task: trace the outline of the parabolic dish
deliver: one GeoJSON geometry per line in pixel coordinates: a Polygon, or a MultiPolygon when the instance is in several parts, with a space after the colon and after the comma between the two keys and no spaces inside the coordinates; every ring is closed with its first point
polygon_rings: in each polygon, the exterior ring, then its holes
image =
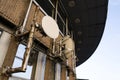
{"type": "Polygon", "coordinates": [[[54,39],[58,37],[59,33],[59,29],[57,23],[56,22],[52,17],[48,16],[44,16],[42,20],[42,27],[45,33],[50,37],[54,39]]]}

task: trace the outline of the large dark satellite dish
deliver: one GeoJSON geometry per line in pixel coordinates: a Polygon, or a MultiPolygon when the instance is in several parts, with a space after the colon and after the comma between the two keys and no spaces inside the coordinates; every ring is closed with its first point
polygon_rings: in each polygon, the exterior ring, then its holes
{"type": "MultiPolygon", "coordinates": [[[[63,6],[65,11],[68,15],[69,19],[69,29],[73,31],[75,44],[75,52],[77,56],[78,60],[77,65],[75,66],[77,66],[85,62],[94,52],[98,46],[99,43],[103,34],[104,29],[106,21],[108,5],[108,0],[59,0],[59,3],[62,3],[62,7],[63,6]]],[[[50,4],[48,5],[45,4],[48,2],[47,0],[44,0],[46,3],[41,3],[44,1],[42,0],[36,0],[43,8],[44,9],[45,9],[47,13],[51,14],[50,12],[50,8],[51,8],[50,4]]]]}
{"type": "Polygon", "coordinates": [[[106,21],[108,5],[108,0],[61,0],[65,8],[68,13],[71,20],[70,26],[71,24],[72,26],[68,28],[71,29],[72,29],[74,34],[75,46],[76,50],[75,51],[78,58],[78,61],[76,66],[80,65],[81,64],[87,60],[94,52],[98,46],[99,43],[101,39],[104,29],[106,21]]]}

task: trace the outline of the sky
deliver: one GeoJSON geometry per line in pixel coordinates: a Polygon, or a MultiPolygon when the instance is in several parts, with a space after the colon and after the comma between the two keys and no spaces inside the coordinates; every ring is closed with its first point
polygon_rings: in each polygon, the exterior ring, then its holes
{"type": "Polygon", "coordinates": [[[120,0],[109,0],[108,11],[107,19],[105,28],[103,36],[101,41],[98,47],[92,56],[84,63],[78,67],[77,66],[76,72],[77,70],[77,78],[81,79],[98,80],[120,80],[120,0]]]}

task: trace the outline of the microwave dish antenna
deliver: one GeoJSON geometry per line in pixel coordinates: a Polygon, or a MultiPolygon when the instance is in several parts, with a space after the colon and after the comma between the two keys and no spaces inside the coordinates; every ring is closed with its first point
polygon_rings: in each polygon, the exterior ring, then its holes
{"type": "Polygon", "coordinates": [[[52,17],[48,16],[44,16],[42,20],[42,26],[43,30],[46,34],[48,36],[51,38],[56,39],[59,35],[59,30],[58,25],[54,19],[52,17]]]}

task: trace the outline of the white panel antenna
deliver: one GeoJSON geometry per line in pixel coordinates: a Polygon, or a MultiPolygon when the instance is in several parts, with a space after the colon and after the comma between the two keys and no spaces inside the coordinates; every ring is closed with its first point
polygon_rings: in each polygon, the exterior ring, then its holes
{"type": "Polygon", "coordinates": [[[42,26],[43,30],[46,34],[48,36],[54,39],[56,39],[57,38],[59,34],[59,30],[58,26],[56,22],[52,17],[48,16],[44,16],[42,20],[42,26]]]}

